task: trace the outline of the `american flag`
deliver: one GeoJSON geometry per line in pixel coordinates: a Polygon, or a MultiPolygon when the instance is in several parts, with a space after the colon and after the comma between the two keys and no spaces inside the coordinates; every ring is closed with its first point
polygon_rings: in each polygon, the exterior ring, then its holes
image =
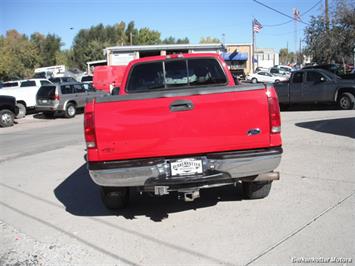
{"type": "Polygon", "coordinates": [[[255,19],[253,21],[253,31],[257,33],[261,31],[260,30],[263,28],[262,24],[255,19]]]}

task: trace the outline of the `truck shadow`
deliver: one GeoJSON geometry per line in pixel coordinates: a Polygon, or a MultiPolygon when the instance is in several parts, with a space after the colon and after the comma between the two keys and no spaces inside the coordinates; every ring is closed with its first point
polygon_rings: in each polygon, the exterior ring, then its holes
{"type": "Polygon", "coordinates": [[[142,195],[135,191],[131,191],[130,196],[130,204],[126,209],[118,211],[110,211],[102,204],[100,193],[100,188],[92,181],[84,164],[74,172],[60,184],[55,188],[54,193],[56,197],[65,207],[67,212],[79,216],[107,216],[112,215],[121,216],[127,219],[135,219],[139,216],[144,216],[149,217],[152,221],[159,222],[169,217],[169,213],[175,213],[179,212],[195,210],[216,205],[219,201],[238,201],[242,200],[242,190],[240,186],[227,186],[216,188],[201,190],[201,197],[193,202],[186,202],[178,199],[176,194],[172,194],[159,197],[149,195],[145,193],[142,195]]]}
{"type": "Polygon", "coordinates": [[[349,137],[354,139],[355,137],[355,117],[351,117],[347,118],[344,118],[332,119],[315,121],[298,123],[295,124],[296,126],[308,129],[314,130],[319,132],[337,135],[342,136],[349,137]]]}

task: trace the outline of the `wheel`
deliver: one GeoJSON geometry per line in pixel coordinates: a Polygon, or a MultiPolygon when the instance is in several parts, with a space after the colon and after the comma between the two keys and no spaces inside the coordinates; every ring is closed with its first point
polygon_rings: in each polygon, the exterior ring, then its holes
{"type": "Polygon", "coordinates": [[[43,112],[44,117],[48,119],[52,119],[54,117],[54,113],[52,112],[43,112]]]}
{"type": "Polygon", "coordinates": [[[338,107],[343,110],[350,110],[354,108],[355,100],[355,98],[353,94],[346,92],[344,93],[342,93],[338,100],[338,107]]]}
{"type": "Polygon", "coordinates": [[[5,109],[0,111],[0,126],[3,127],[8,127],[13,126],[14,122],[14,118],[15,116],[13,112],[7,109],[5,109]]]}
{"type": "Polygon", "coordinates": [[[255,84],[256,83],[258,82],[256,78],[252,78],[251,81],[251,82],[255,84]]]}
{"type": "Polygon", "coordinates": [[[102,187],[102,193],[101,191],[102,200],[104,204],[108,209],[112,210],[116,210],[124,208],[127,206],[129,199],[129,189],[125,187],[112,187],[114,188],[108,187],[102,187]]]}
{"type": "Polygon", "coordinates": [[[280,82],[280,80],[276,79],[275,82],[276,83],[280,82]]]}
{"type": "Polygon", "coordinates": [[[72,103],[68,103],[65,110],[65,117],[67,118],[71,118],[75,117],[76,113],[76,108],[74,104],[72,103]]]}
{"type": "Polygon", "coordinates": [[[16,104],[19,109],[19,113],[18,114],[16,117],[18,119],[24,118],[26,115],[26,106],[22,103],[18,103],[16,104]]]}
{"type": "Polygon", "coordinates": [[[272,181],[262,181],[258,182],[242,182],[243,190],[244,197],[248,199],[259,199],[267,197],[271,189],[271,187],[272,181]]]}

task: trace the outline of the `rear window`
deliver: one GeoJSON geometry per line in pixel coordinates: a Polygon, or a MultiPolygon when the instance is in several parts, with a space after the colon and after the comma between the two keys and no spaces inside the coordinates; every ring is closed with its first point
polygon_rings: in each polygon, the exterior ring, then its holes
{"type": "Polygon", "coordinates": [[[55,94],[56,86],[52,86],[48,85],[47,86],[43,86],[38,90],[37,97],[42,98],[53,98],[53,97],[55,94]]]}
{"type": "Polygon", "coordinates": [[[89,82],[93,81],[93,77],[91,76],[84,76],[83,78],[82,76],[81,82],[89,82]]]}
{"type": "Polygon", "coordinates": [[[149,91],[175,89],[181,87],[215,85],[221,85],[226,83],[227,81],[225,74],[218,61],[212,58],[202,58],[198,59],[183,59],[160,62],[144,63],[135,66],[130,74],[126,92],[145,92],[149,91]]]}
{"type": "Polygon", "coordinates": [[[20,88],[21,87],[27,87],[36,86],[36,82],[34,81],[25,81],[21,82],[20,88]]]}
{"type": "Polygon", "coordinates": [[[164,81],[163,66],[162,62],[155,62],[153,63],[148,63],[137,65],[133,68],[132,72],[131,72],[127,88],[127,91],[132,92],[143,92],[161,89],[164,88],[164,81]]]}

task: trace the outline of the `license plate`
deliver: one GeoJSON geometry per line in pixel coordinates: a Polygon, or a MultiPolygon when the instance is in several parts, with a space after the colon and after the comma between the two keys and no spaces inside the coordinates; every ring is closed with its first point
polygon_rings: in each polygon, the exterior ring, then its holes
{"type": "Polygon", "coordinates": [[[40,101],[43,103],[47,103],[49,101],[45,100],[40,101]]]}
{"type": "Polygon", "coordinates": [[[171,172],[172,176],[177,176],[196,175],[201,174],[203,173],[202,160],[198,159],[190,158],[186,159],[182,159],[172,162],[171,163],[171,172]]]}

